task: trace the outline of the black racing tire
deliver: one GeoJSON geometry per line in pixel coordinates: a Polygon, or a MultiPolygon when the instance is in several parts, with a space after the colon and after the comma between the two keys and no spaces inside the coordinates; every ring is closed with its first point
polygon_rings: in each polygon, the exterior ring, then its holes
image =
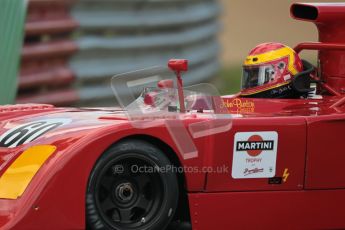
{"type": "Polygon", "coordinates": [[[97,230],[101,229],[130,230],[164,230],[170,223],[175,213],[178,204],[179,192],[177,177],[173,170],[160,171],[157,169],[168,169],[172,165],[170,161],[160,149],[149,143],[141,140],[130,139],[120,142],[109,148],[99,159],[91,172],[87,188],[86,201],[86,219],[87,229],[97,230]]]}

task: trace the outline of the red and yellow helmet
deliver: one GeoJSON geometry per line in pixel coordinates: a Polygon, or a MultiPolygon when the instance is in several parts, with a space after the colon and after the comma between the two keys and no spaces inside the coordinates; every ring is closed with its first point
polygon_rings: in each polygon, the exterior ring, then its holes
{"type": "Polygon", "coordinates": [[[275,98],[293,97],[293,90],[291,86],[292,78],[298,73],[303,71],[303,65],[301,60],[297,53],[291,48],[280,43],[263,43],[251,50],[244,63],[243,68],[242,84],[241,97],[248,97],[275,98]]]}

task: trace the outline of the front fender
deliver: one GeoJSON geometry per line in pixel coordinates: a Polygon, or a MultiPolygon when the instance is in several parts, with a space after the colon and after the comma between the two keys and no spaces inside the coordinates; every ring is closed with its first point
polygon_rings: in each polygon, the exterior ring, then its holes
{"type": "MultiPolygon", "coordinates": [[[[173,140],[164,126],[144,129],[134,129],[128,122],[116,125],[103,127],[84,133],[83,137],[60,139],[62,140],[45,139],[45,142],[49,142],[57,147],[56,151],[46,162],[38,172],[25,191],[22,197],[15,200],[0,200],[0,207],[6,207],[8,208],[0,211],[0,228],[3,222],[3,229],[38,229],[36,228],[44,229],[48,228],[53,229],[85,229],[85,197],[88,180],[91,171],[96,162],[103,152],[113,144],[120,140],[131,136],[144,135],[150,136],[159,139],[171,147],[180,159],[181,165],[187,167],[197,165],[203,165],[204,157],[207,152],[207,148],[203,148],[208,142],[201,138],[195,141],[199,151],[199,158],[184,160],[178,152],[178,149],[173,140]]],[[[186,174],[187,189],[191,191],[200,191],[204,189],[205,183],[205,173],[200,173],[191,172],[186,174]]]]}

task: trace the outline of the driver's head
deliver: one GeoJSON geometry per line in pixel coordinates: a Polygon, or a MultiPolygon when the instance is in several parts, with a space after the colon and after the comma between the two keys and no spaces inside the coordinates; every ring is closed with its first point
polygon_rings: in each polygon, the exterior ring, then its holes
{"type": "Polygon", "coordinates": [[[241,96],[244,97],[273,98],[282,98],[293,97],[293,90],[291,87],[291,83],[292,79],[295,75],[303,70],[303,64],[297,53],[289,47],[279,43],[264,43],[257,46],[252,50],[251,50],[244,63],[243,68],[242,85],[241,96]]]}

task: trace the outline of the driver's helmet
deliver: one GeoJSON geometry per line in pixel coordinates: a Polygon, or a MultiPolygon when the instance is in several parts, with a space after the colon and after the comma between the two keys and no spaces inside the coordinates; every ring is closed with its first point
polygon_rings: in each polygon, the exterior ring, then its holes
{"type": "Polygon", "coordinates": [[[294,97],[294,92],[291,86],[292,78],[298,73],[303,71],[303,65],[301,60],[297,53],[291,48],[285,45],[278,43],[264,43],[257,46],[252,50],[251,50],[244,63],[243,68],[242,85],[241,96],[244,97],[273,98],[283,98],[294,97]]]}

